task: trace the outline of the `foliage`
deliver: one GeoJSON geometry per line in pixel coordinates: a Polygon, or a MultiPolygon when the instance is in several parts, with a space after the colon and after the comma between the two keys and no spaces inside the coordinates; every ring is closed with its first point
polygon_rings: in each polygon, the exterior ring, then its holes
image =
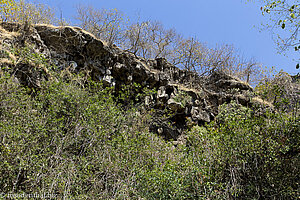
{"type": "Polygon", "coordinates": [[[182,176],[177,160],[176,153],[169,142],[168,144],[160,138],[148,132],[144,123],[147,117],[138,117],[135,108],[124,112],[114,102],[109,89],[103,89],[101,84],[91,82],[87,88],[81,88],[76,82],[52,81],[44,82],[42,89],[33,97],[27,93],[25,89],[19,86],[10,75],[1,76],[1,116],[0,134],[1,140],[0,169],[1,179],[0,184],[2,193],[48,193],[55,194],[59,197],[82,199],[90,198],[113,199],[143,198],[182,199],[190,196],[186,190],[186,177],[182,176]]]}
{"type": "Polygon", "coordinates": [[[1,21],[10,22],[16,22],[24,24],[26,22],[30,24],[52,24],[65,25],[68,23],[63,19],[59,19],[55,18],[55,10],[44,4],[40,3],[41,4],[27,2],[24,0],[17,1],[13,0],[3,0],[1,1],[0,2],[0,17],[1,21]]]}
{"type": "MultiPolygon", "coordinates": [[[[299,115],[294,118],[287,114],[266,111],[262,114],[234,103],[222,105],[215,121],[203,127],[195,126],[186,136],[186,143],[175,145],[148,131],[149,113],[141,110],[134,103],[125,109],[117,104],[111,88],[104,88],[101,83],[90,81],[84,84],[79,83],[81,74],[73,74],[66,80],[53,70],[50,74],[56,78],[42,81],[40,89],[33,95],[16,81],[14,76],[2,71],[0,79],[0,172],[1,178],[0,183],[1,193],[46,193],[55,194],[58,198],[85,199],[89,198],[112,199],[247,199],[260,198],[295,199],[299,194],[299,115]]],[[[42,64],[52,70],[50,66],[45,64],[46,60],[25,48],[14,54],[28,63],[34,62],[38,66],[42,64]]],[[[120,102],[132,98],[131,89],[143,92],[138,84],[124,90],[124,95],[120,94],[120,102]]],[[[179,100],[185,100],[185,94],[179,94],[179,100]]],[[[145,96],[154,92],[145,90],[145,96]]]]}
{"type": "Polygon", "coordinates": [[[205,198],[219,199],[295,199],[299,194],[299,161],[299,137],[297,136],[299,128],[299,115],[298,121],[290,120],[289,115],[280,115],[271,113],[267,111],[264,116],[257,116],[257,112],[234,103],[222,106],[216,122],[209,125],[207,129],[196,127],[191,131],[188,138],[189,152],[197,164],[195,165],[202,171],[199,171],[200,181],[204,184],[198,184],[205,198]]]}
{"type": "Polygon", "coordinates": [[[188,103],[192,101],[192,97],[190,96],[185,92],[181,90],[179,90],[176,95],[172,98],[175,102],[180,103],[181,103],[184,108],[188,103]]]}
{"type": "Polygon", "coordinates": [[[12,0],[1,0],[0,3],[0,17],[1,21],[8,21],[10,18],[10,16],[19,11],[19,7],[18,9],[16,1],[12,0]]]}
{"type": "Polygon", "coordinates": [[[286,38],[283,38],[286,36],[281,36],[281,34],[278,34],[278,43],[283,51],[284,50],[285,50],[289,47],[294,47],[295,51],[296,51],[300,50],[300,45],[298,37],[298,34],[300,26],[300,4],[293,0],[275,1],[266,0],[264,1],[265,5],[261,8],[263,14],[266,14],[271,15],[271,20],[275,22],[275,26],[271,26],[275,28],[280,28],[288,31],[290,35],[286,38]]]}
{"type": "MultiPolygon", "coordinates": [[[[300,3],[296,0],[261,0],[262,5],[260,9],[264,16],[268,16],[270,23],[262,24],[266,29],[270,30],[272,34],[277,37],[273,37],[279,49],[280,53],[291,49],[297,51],[295,52],[300,52],[300,42],[299,38],[300,20],[300,3]]],[[[297,70],[299,68],[299,58],[295,58],[298,63],[296,66],[297,70]]]]}
{"type": "Polygon", "coordinates": [[[10,52],[14,55],[13,56],[17,58],[18,59],[14,61],[15,63],[13,64],[17,65],[18,63],[22,63],[31,64],[38,67],[40,65],[45,65],[45,67],[51,67],[48,61],[43,54],[39,53],[38,54],[35,50],[34,52],[34,47],[30,46],[31,45],[27,45],[23,47],[16,47],[10,48],[10,52]]]}
{"type": "Polygon", "coordinates": [[[1,147],[1,192],[29,192],[34,191],[38,192],[47,191],[51,193],[58,193],[59,195],[76,196],[84,195],[84,191],[91,190],[91,194],[93,190],[89,184],[96,181],[99,186],[103,188],[103,192],[114,191],[113,187],[118,187],[112,183],[118,179],[110,179],[111,175],[118,176],[126,172],[116,167],[122,165],[116,161],[112,161],[119,157],[115,148],[126,136],[124,132],[131,132],[137,134],[133,127],[123,127],[130,117],[123,114],[113,102],[111,97],[96,84],[90,86],[96,93],[91,96],[90,92],[81,89],[73,83],[51,82],[45,83],[44,88],[35,98],[29,96],[24,89],[14,83],[12,78],[6,76],[1,78],[1,126],[0,130],[2,142],[1,147]],[[116,166],[109,168],[111,164],[116,166]],[[101,182],[102,178],[107,179],[101,182]],[[5,90],[6,86],[10,89],[5,90]]]}
{"type": "Polygon", "coordinates": [[[255,87],[256,91],[263,99],[273,103],[274,107],[278,109],[285,112],[293,112],[296,116],[298,112],[299,114],[299,103],[300,93],[299,81],[295,80],[293,80],[292,76],[282,71],[280,71],[280,72],[270,77],[261,80],[259,84],[255,87]]]}

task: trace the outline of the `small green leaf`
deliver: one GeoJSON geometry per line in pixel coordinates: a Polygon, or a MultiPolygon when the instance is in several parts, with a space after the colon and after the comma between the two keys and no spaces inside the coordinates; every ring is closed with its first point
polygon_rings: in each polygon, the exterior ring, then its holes
{"type": "Polygon", "coordinates": [[[291,18],[295,19],[296,18],[294,13],[292,13],[290,14],[291,18]]]}
{"type": "Polygon", "coordinates": [[[299,62],[296,66],[296,69],[299,69],[300,65],[299,62]]]}
{"type": "Polygon", "coordinates": [[[284,29],[285,29],[285,23],[282,23],[281,28],[284,29]]]}

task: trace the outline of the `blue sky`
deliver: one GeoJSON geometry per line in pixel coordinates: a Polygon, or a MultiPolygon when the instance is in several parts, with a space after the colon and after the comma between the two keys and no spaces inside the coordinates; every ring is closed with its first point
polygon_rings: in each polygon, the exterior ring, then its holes
{"type": "Polygon", "coordinates": [[[103,8],[109,9],[116,8],[131,18],[136,18],[138,12],[141,19],[148,20],[148,19],[161,21],[167,28],[175,28],[177,32],[187,37],[191,36],[195,36],[202,42],[207,44],[208,46],[213,47],[217,44],[233,44],[245,58],[254,58],[265,66],[271,67],[273,66],[278,70],[282,69],[288,73],[295,74],[300,71],[295,69],[296,63],[293,59],[299,60],[299,55],[292,51],[287,52],[288,57],[278,54],[271,34],[267,31],[260,31],[260,24],[267,21],[267,17],[261,16],[260,5],[258,3],[252,2],[246,3],[246,0],[93,0],[41,0],[37,2],[43,3],[62,11],[64,18],[72,19],[76,13],[76,5],[80,4],[85,5],[90,5],[100,9],[103,8]]]}

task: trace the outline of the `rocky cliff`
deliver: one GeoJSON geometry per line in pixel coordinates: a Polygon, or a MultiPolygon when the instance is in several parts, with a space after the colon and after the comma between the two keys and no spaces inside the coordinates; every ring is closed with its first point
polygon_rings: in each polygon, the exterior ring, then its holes
{"type": "Polygon", "coordinates": [[[180,69],[169,63],[163,58],[148,60],[136,56],[128,51],[124,51],[115,46],[110,47],[104,42],[98,39],[91,34],[77,27],[57,27],[46,25],[26,25],[7,23],[2,23],[0,30],[1,51],[0,56],[2,69],[12,68],[19,82],[30,87],[39,87],[41,79],[47,79],[47,69],[41,67],[37,71],[33,63],[20,61],[15,56],[10,53],[12,49],[20,48],[26,46],[30,47],[36,54],[41,54],[53,65],[57,66],[61,70],[67,69],[72,73],[76,73],[84,71],[94,80],[102,81],[105,86],[113,86],[117,92],[125,85],[140,85],[139,90],[134,92],[140,92],[145,88],[157,90],[157,93],[153,93],[138,100],[143,103],[145,109],[154,109],[154,113],[153,120],[149,128],[152,131],[162,135],[167,139],[177,139],[180,134],[191,124],[203,124],[212,120],[218,113],[218,106],[233,99],[244,105],[249,105],[253,103],[250,100],[252,88],[247,84],[235,78],[218,71],[212,71],[208,74],[201,77],[194,73],[180,69]],[[170,113],[167,117],[163,117],[166,113],[170,113]]]}

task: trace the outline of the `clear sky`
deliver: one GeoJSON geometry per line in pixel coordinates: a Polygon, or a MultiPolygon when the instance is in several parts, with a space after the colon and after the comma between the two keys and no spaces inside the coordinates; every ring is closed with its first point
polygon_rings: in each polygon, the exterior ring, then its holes
{"type": "Polygon", "coordinates": [[[179,33],[187,37],[191,36],[195,36],[202,42],[207,44],[208,46],[213,47],[217,44],[232,44],[243,54],[245,58],[254,58],[259,62],[266,66],[270,67],[274,66],[278,70],[282,69],[288,73],[295,74],[300,71],[295,69],[296,64],[295,60],[299,60],[299,55],[292,51],[288,51],[289,58],[277,53],[276,46],[272,39],[272,35],[267,31],[260,32],[259,26],[263,22],[267,22],[267,18],[262,16],[259,4],[252,2],[246,3],[246,0],[38,0],[35,1],[43,3],[62,11],[63,17],[72,21],[72,19],[76,13],[76,5],[80,4],[85,5],[90,5],[96,8],[105,8],[107,9],[116,8],[121,11],[126,15],[132,18],[136,18],[137,14],[143,19],[148,20],[148,19],[161,21],[167,28],[173,28],[179,33]]]}

